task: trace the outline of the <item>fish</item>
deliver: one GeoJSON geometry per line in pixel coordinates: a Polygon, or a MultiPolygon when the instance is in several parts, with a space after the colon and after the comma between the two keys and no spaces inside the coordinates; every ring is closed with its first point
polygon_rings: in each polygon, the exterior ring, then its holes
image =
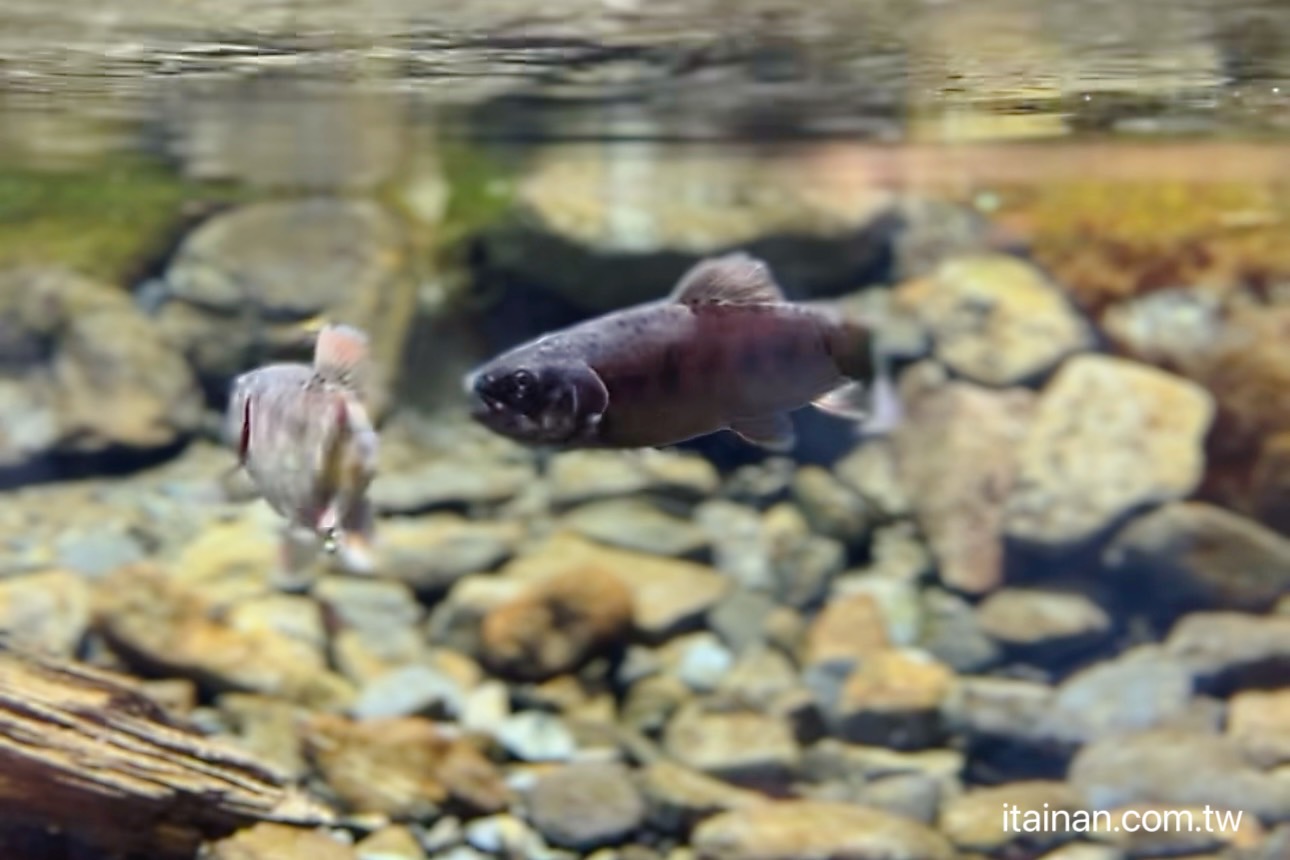
{"type": "Polygon", "coordinates": [[[797,445],[790,413],[809,405],[854,423],[859,434],[887,433],[900,421],[898,405],[873,326],[824,305],[789,302],[764,261],[743,251],[702,259],[684,273],[667,297],[606,314],[518,345],[474,369],[462,379],[473,419],[493,432],[528,445],[555,449],[663,447],[726,430],[770,452],[788,453],[797,445]]]}
{"type": "Polygon", "coordinates": [[[317,332],[312,363],[274,363],[246,372],[233,380],[224,425],[225,440],[237,453],[236,469],[248,475],[257,492],[285,522],[287,534],[283,552],[284,566],[297,570],[308,556],[309,538],[330,553],[341,553],[347,565],[362,569],[370,566],[370,548],[374,533],[374,517],[368,491],[376,473],[380,441],[364,399],[370,357],[367,335],[350,325],[325,324],[317,332]]]}

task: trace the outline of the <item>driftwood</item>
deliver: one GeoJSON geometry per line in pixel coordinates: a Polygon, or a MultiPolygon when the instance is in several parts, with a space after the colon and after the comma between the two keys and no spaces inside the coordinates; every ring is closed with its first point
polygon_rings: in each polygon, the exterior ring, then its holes
{"type": "Polygon", "coordinates": [[[192,857],[199,843],[262,820],[315,826],[332,820],[331,811],[289,785],[285,779],[246,754],[205,737],[172,719],[128,678],[75,663],[15,652],[0,645],[0,831],[62,833],[77,843],[103,851],[105,856],[141,853],[149,857],[192,857]]]}

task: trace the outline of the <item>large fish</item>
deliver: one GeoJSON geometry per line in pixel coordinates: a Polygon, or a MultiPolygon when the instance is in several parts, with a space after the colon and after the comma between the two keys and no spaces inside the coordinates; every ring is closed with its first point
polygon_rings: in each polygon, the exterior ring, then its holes
{"type": "Polygon", "coordinates": [[[369,359],[368,341],[361,331],[348,326],[330,325],[318,332],[312,365],[297,363],[271,364],[241,375],[233,383],[225,425],[226,438],[238,453],[239,463],[267,503],[288,522],[284,558],[288,568],[300,566],[302,538],[317,537],[328,551],[343,551],[343,560],[351,566],[367,568],[374,521],[367,491],[377,469],[378,437],[362,398],[364,375],[369,359]]]}
{"type": "Polygon", "coordinates": [[[788,451],[796,444],[790,411],[809,405],[862,422],[866,432],[883,432],[897,420],[890,383],[878,360],[873,330],[821,306],[787,302],[764,262],[741,252],[700,261],[682,277],[668,298],[614,312],[544,336],[506,352],[471,372],[464,381],[475,419],[497,433],[528,444],[562,447],[660,447],[726,429],[753,443],[774,451],[788,451]]]}

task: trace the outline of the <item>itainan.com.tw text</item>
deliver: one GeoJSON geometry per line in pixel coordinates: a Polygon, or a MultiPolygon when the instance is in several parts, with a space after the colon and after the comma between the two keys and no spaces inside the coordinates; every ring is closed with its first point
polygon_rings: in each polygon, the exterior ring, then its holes
{"type": "Polygon", "coordinates": [[[1024,808],[1005,803],[1002,811],[1004,832],[1021,833],[1087,833],[1144,832],[1225,833],[1239,830],[1243,814],[1241,811],[1217,810],[1207,806],[1202,809],[1122,810],[1124,811],[1050,809],[1047,803],[1041,808],[1024,808]]]}

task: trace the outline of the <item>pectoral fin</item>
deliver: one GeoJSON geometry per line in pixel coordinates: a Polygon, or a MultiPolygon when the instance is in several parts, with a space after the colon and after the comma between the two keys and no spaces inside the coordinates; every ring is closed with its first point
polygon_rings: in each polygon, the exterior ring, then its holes
{"type": "Polygon", "coordinates": [[[850,382],[828,392],[815,400],[812,405],[829,414],[855,421],[865,421],[869,416],[869,399],[866,395],[863,385],[857,382],[850,382]]]}
{"type": "Polygon", "coordinates": [[[777,453],[787,453],[796,445],[796,436],[792,422],[787,413],[775,413],[769,415],[738,419],[730,423],[729,429],[748,442],[777,453]]]}

